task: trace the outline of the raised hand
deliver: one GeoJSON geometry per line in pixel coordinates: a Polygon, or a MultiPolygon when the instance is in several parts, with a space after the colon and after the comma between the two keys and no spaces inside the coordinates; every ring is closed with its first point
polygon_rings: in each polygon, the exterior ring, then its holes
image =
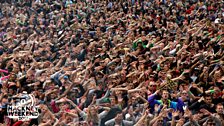
{"type": "Polygon", "coordinates": [[[197,101],[200,102],[204,100],[204,97],[202,97],[197,101]]]}
{"type": "Polygon", "coordinates": [[[68,102],[69,102],[73,101],[71,100],[66,97],[63,99],[68,102]]]}
{"type": "Polygon", "coordinates": [[[193,89],[194,88],[197,88],[198,87],[197,84],[193,83],[195,84],[192,84],[193,89]]]}
{"type": "Polygon", "coordinates": [[[184,117],[191,117],[192,116],[192,112],[188,109],[186,109],[184,115],[184,117]]]}
{"type": "Polygon", "coordinates": [[[205,115],[211,115],[213,113],[210,113],[206,108],[205,110],[204,108],[199,111],[201,112],[205,115]]]}
{"type": "Polygon", "coordinates": [[[158,95],[160,91],[161,90],[156,90],[155,94],[158,95]]]}
{"type": "Polygon", "coordinates": [[[193,115],[193,120],[197,120],[196,121],[200,120],[203,115],[204,114],[197,114],[193,115]]]}
{"type": "Polygon", "coordinates": [[[154,108],[155,112],[158,112],[161,106],[162,105],[155,104],[154,108]]]}
{"type": "Polygon", "coordinates": [[[177,111],[173,111],[172,114],[173,117],[175,117],[179,116],[179,112],[180,113],[177,109],[177,111]]]}
{"type": "Polygon", "coordinates": [[[82,97],[81,99],[81,103],[84,103],[86,101],[86,97],[82,97]]]}

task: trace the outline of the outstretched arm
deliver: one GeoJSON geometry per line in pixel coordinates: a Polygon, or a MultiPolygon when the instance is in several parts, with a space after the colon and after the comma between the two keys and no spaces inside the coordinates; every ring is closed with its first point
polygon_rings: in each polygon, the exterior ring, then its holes
{"type": "Polygon", "coordinates": [[[155,96],[159,93],[160,90],[157,90],[156,92],[148,97],[148,102],[151,103],[155,100],[155,96]]]}

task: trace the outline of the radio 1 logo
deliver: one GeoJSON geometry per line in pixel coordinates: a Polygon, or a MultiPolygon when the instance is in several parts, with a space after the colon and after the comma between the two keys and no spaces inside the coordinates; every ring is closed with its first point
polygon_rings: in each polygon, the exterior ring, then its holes
{"type": "Polygon", "coordinates": [[[16,119],[25,121],[29,121],[27,120],[38,118],[39,114],[38,107],[34,105],[36,105],[35,98],[33,95],[29,94],[22,94],[24,95],[14,98],[13,99],[12,104],[8,105],[7,108],[8,117],[12,119],[16,119]]]}

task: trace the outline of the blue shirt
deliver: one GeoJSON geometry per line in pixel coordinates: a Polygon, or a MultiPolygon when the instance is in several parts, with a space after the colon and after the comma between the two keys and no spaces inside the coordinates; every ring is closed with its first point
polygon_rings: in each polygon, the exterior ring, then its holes
{"type": "MultiPolygon", "coordinates": [[[[171,108],[175,110],[179,110],[179,111],[183,112],[183,110],[184,102],[180,99],[178,98],[177,102],[169,100],[168,101],[168,108],[171,108]]],[[[151,95],[148,99],[149,104],[152,109],[153,112],[154,110],[154,106],[155,104],[162,105],[163,105],[163,104],[162,100],[156,100],[155,97],[157,95],[154,94],[152,95],[151,95]]]]}

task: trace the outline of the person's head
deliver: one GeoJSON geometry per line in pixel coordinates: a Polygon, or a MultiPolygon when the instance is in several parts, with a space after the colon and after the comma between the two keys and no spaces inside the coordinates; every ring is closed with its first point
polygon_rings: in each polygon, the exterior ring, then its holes
{"type": "Polygon", "coordinates": [[[170,70],[169,69],[169,65],[168,64],[164,64],[163,70],[164,69],[166,71],[170,70]]]}
{"type": "Polygon", "coordinates": [[[151,91],[154,91],[155,90],[157,85],[156,84],[154,81],[150,81],[148,85],[148,89],[151,91]]]}
{"type": "Polygon", "coordinates": [[[186,100],[188,96],[188,94],[186,90],[183,90],[181,93],[181,95],[182,99],[186,100]]]}
{"type": "Polygon", "coordinates": [[[123,116],[122,112],[117,112],[115,118],[116,123],[117,122],[121,122],[123,120],[123,116]]]}
{"type": "Polygon", "coordinates": [[[41,111],[42,113],[46,113],[48,111],[48,107],[46,105],[42,104],[40,105],[41,111]]]}
{"type": "Polygon", "coordinates": [[[115,63],[110,66],[108,68],[112,71],[116,68],[116,64],[115,63]]]}
{"type": "Polygon", "coordinates": [[[144,71],[145,70],[145,66],[144,61],[140,61],[142,62],[139,62],[139,70],[144,71]]]}
{"type": "Polygon", "coordinates": [[[182,118],[178,120],[176,126],[183,126],[185,121],[185,120],[186,119],[182,118]]]}
{"type": "Polygon", "coordinates": [[[110,96],[110,102],[112,106],[116,104],[117,102],[116,97],[114,96],[110,96]]]}
{"type": "Polygon", "coordinates": [[[137,97],[133,96],[131,96],[130,101],[131,105],[132,104],[138,103],[137,97]]]}
{"type": "Polygon", "coordinates": [[[66,103],[61,103],[60,105],[60,109],[63,111],[67,110],[65,109],[69,109],[69,107],[70,107],[68,103],[64,102],[66,103]]]}
{"type": "Polygon", "coordinates": [[[97,106],[89,106],[87,112],[87,122],[95,124],[97,124],[99,119],[98,116],[98,110],[97,106]]]}
{"type": "Polygon", "coordinates": [[[20,70],[18,66],[16,66],[15,68],[14,66],[13,72],[18,73],[20,70]]]}
{"type": "Polygon", "coordinates": [[[208,118],[206,122],[206,126],[215,126],[216,125],[215,121],[211,118],[208,118]]]}
{"type": "Polygon", "coordinates": [[[216,105],[216,112],[219,114],[223,114],[224,112],[223,105],[220,103],[216,105]]]}
{"type": "Polygon", "coordinates": [[[166,75],[166,72],[161,71],[158,73],[158,77],[164,79],[166,75]]]}
{"type": "Polygon", "coordinates": [[[205,103],[207,104],[211,104],[212,102],[212,97],[210,95],[206,95],[205,98],[205,103]]]}
{"type": "Polygon", "coordinates": [[[126,78],[126,72],[127,71],[123,70],[120,72],[121,79],[123,82],[126,78]]]}
{"type": "Polygon", "coordinates": [[[65,115],[65,118],[66,124],[71,123],[73,121],[73,117],[69,115],[65,115]]]}
{"type": "Polygon", "coordinates": [[[77,126],[79,125],[80,126],[88,126],[88,125],[87,121],[80,121],[77,126]]]}
{"type": "Polygon", "coordinates": [[[12,73],[10,76],[9,80],[11,81],[15,81],[16,79],[17,78],[15,73],[12,73]]]}
{"type": "Polygon", "coordinates": [[[34,79],[34,74],[33,73],[28,75],[27,76],[26,82],[28,83],[32,83],[34,79]]]}
{"type": "Polygon", "coordinates": [[[2,104],[4,105],[8,103],[8,96],[5,95],[5,97],[4,95],[1,101],[2,104]]]}
{"type": "Polygon", "coordinates": [[[163,126],[163,118],[159,118],[156,123],[158,123],[155,125],[159,126],[163,126]]]}
{"type": "Polygon", "coordinates": [[[52,93],[51,95],[50,93],[50,98],[53,99],[54,99],[58,96],[54,93],[52,93]]]}
{"type": "Polygon", "coordinates": [[[30,121],[24,121],[22,124],[22,126],[29,126],[30,125],[30,121]]]}
{"type": "Polygon", "coordinates": [[[13,96],[14,92],[13,88],[9,88],[8,91],[11,96],[12,94],[13,96]]]}
{"type": "Polygon", "coordinates": [[[95,115],[96,116],[98,111],[97,106],[91,106],[88,108],[89,110],[90,115],[95,115]]]}
{"type": "Polygon", "coordinates": [[[77,88],[73,88],[71,92],[69,93],[68,94],[68,98],[72,100],[74,100],[78,97],[79,91],[79,89],[77,88]]]}
{"type": "Polygon", "coordinates": [[[103,78],[103,74],[99,72],[98,73],[97,72],[95,76],[97,80],[101,80],[99,79],[103,78]]]}
{"type": "Polygon", "coordinates": [[[163,90],[162,93],[162,99],[164,100],[168,100],[169,96],[169,94],[168,90],[163,90]]]}
{"type": "Polygon", "coordinates": [[[217,70],[216,72],[215,70],[214,77],[216,79],[220,79],[222,74],[223,73],[219,70],[217,70]]]}
{"type": "Polygon", "coordinates": [[[116,96],[122,95],[122,91],[118,90],[116,91],[115,92],[116,96]]]}

